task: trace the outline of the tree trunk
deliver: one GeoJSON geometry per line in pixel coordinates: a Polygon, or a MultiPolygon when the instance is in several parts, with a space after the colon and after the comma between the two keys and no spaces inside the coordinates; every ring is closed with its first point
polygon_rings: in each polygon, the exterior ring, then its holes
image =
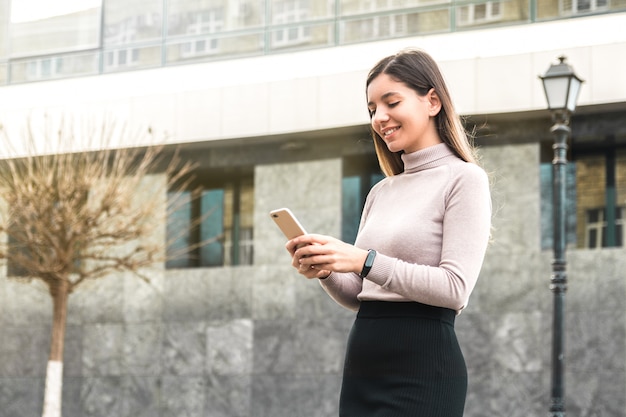
{"type": "Polygon", "coordinates": [[[59,280],[55,286],[50,288],[53,304],[53,319],[49,359],[47,367],[43,411],[42,417],[61,417],[63,374],[63,360],[64,342],[66,327],[68,296],[69,298],[69,283],[65,280],[59,280]]]}

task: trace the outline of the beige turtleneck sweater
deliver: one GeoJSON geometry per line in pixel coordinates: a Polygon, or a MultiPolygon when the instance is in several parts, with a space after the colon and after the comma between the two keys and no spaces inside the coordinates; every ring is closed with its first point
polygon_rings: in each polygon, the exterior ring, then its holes
{"type": "Polygon", "coordinates": [[[327,278],[320,281],[323,288],[337,303],[349,309],[357,310],[361,301],[369,300],[390,301],[413,301],[460,311],[467,305],[471,293],[477,281],[489,239],[491,223],[491,201],[487,175],[479,166],[465,162],[456,156],[448,146],[442,143],[410,154],[403,154],[404,172],[384,179],[374,186],[367,197],[355,245],[364,249],[373,249],[378,252],[371,270],[364,280],[354,273],[333,273],[327,278]]]}

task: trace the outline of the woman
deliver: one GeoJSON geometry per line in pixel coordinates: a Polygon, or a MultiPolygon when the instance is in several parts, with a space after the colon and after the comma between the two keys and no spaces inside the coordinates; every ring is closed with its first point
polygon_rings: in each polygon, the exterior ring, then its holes
{"type": "Polygon", "coordinates": [[[340,402],[340,417],[454,417],[463,415],[467,386],[466,366],[454,332],[454,318],[466,305],[477,280],[487,246],[490,232],[491,202],[487,175],[476,163],[475,156],[436,63],[428,54],[418,50],[406,50],[381,60],[368,74],[366,90],[372,133],[379,162],[386,178],[373,187],[366,200],[355,246],[328,236],[309,234],[290,240],[286,246],[298,271],[307,278],[318,278],[326,292],[339,304],[358,313],[348,340],[340,402]]]}

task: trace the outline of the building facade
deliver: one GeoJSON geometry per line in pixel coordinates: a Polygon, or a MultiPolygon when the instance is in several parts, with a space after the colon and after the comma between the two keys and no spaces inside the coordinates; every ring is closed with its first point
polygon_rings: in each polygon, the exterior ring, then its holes
{"type": "MultiPolygon", "coordinates": [[[[538,76],[562,54],[585,82],[572,120],[568,172],[568,286],[566,310],[566,409],[578,416],[626,416],[626,313],[621,305],[626,296],[626,258],[623,223],[626,201],[626,3],[622,0],[401,1],[331,0],[102,0],[82,2],[83,7],[44,14],[42,3],[0,0],[0,122],[15,133],[30,114],[108,115],[135,126],[148,126],[198,167],[189,200],[163,226],[163,240],[208,211],[205,223],[172,241],[171,250],[218,235],[220,239],[154,270],[151,285],[125,274],[90,283],[71,295],[65,353],[63,412],[64,417],[129,416],[321,417],[337,415],[343,353],[354,314],[335,305],[314,281],[303,280],[290,266],[283,239],[267,214],[276,207],[291,207],[308,230],[353,240],[364,196],[380,176],[369,134],[364,85],[367,71],[378,59],[409,46],[424,49],[439,61],[458,109],[475,135],[482,163],[492,179],[494,233],[475,293],[456,323],[471,377],[466,416],[522,416],[547,414],[550,396],[551,292],[551,122],[538,76]]],[[[4,264],[0,278],[0,417],[40,415],[51,323],[51,301],[43,286],[10,277],[4,264]]],[[[151,143],[125,143],[120,146],[145,146],[151,143]]]]}

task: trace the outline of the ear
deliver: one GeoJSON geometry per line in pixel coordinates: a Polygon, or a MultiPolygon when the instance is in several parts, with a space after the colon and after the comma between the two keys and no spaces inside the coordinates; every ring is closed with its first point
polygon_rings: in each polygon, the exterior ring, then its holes
{"type": "Polygon", "coordinates": [[[430,104],[429,109],[429,116],[434,117],[440,112],[442,105],[441,101],[437,93],[434,88],[431,88],[427,94],[427,97],[430,104]]]}

